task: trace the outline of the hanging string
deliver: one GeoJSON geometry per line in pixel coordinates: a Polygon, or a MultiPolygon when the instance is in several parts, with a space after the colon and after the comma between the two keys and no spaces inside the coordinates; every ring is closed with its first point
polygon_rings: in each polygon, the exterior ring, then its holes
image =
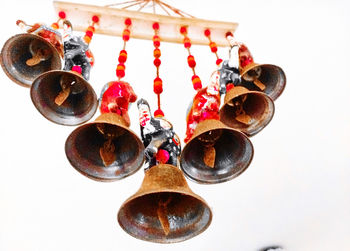
{"type": "Polygon", "coordinates": [[[120,51],[118,59],[119,64],[117,65],[116,74],[118,78],[118,80],[122,79],[125,75],[125,63],[127,59],[127,51],[125,50],[126,48],[126,42],[129,41],[130,37],[130,29],[129,29],[132,24],[132,22],[130,18],[126,18],[124,22],[125,26],[125,27],[122,34],[122,38],[124,42],[123,49],[120,51]]]}
{"type": "Polygon", "coordinates": [[[219,57],[217,53],[218,47],[217,49],[217,44],[211,40],[211,31],[209,29],[205,29],[204,31],[204,35],[208,38],[209,42],[209,46],[211,50],[211,52],[215,54],[216,58],[216,65],[219,66],[222,62],[223,60],[220,58],[219,57]]]}
{"type": "Polygon", "coordinates": [[[192,81],[193,87],[196,91],[202,88],[202,84],[200,79],[198,75],[197,77],[195,70],[196,62],[194,57],[191,53],[190,49],[191,45],[191,41],[189,37],[187,35],[187,28],[186,26],[182,26],[180,29],[180,33],[184,36],[183,42],[184,46],[187,50],[189,55],[187,58],[187,61],[190,68],[191,68],[193,72],[192,81]]]}
{"type": "Polygon", "coordinates": [[[59,22],[62,21],[64,21],[66,18],[66,13],[64,11],[60,11],[58,14],[59,17],[57,21],[53,23],[52,23],[51,27],[56,30],[59,29],[60,25],[59,27],[59,22]]]}
{"type": "Polygon", "coordinates": [[[153,52],[154,58],[155,56],[154,62],[153,62],[156,68],[156,78],[154,79],[154,83],[153,88],[154,92],[157,96],[157,100],[158,108],[154,113],[154,117],[160,116],[164,116],[164,114],[162,110],[161,109],[160,95],[163,91],[162,79],[159,76],[159,67],[161,63],[160,56],[161,56],[161,52],[159,48],[160,46],[159,28],[159,23],[155,22],[152,27],[154,29],[153,44],[155,48],[153,52]]]}

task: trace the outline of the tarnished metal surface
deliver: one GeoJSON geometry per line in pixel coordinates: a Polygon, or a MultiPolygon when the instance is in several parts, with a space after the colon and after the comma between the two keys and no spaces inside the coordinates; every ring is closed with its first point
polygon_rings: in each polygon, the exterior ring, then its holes
{"type": "Polygon", "coordinates": [[[281,95],[284,90],[286,83],[286,77],[284,71],[279,66],[268,64],[262,64],[251,63],[246,68],[241,69],[242,81],[242,85],[250,90],[261,91],[254,83],[253,79],[255,74],[254,72],[258,67],[262,68],[257,71],[261,73],[258,75],[259,82],[263,83],[267,87],[262,91],[265,93],[273,100],[275,100],[281,95]]]}
{"type": "Polygon", "coordinates": [[[83,125],[75,129],[66,140],[65,147],[66,156],[73,167],[82,174],[94,180],[101,181],[115,181],[126,177],[136,172],[142,165],[144,156],[143,153],[144,148],[142,142],[135,133],[130,130],[122,117],[116,114],[110,113],[106,113],[98,117],[95,122],[83,125]],[[115,157],[113,163],[106,166],[100,154],[100,150],[106,141],[106,136],[110,137],[115,148],[115,157]]]}
{"type": "Polygon", "coordinates": [[[97,97],[95,92],[88,82],[79,75],[73,72],[61,71],[57,70],[44,73],[34,80],[30,92],[33,103],[39,112],[47,119],[55,123],[63,125],[79,125],[91,119],[95,113],[98,106],[97,97]],[[57,105],[55,102],[56,97],[62,92],[62,80],[76,81],[71,88],[70,94],[67,98],[61,105],[57,105]]]}
{"type": "Polygon", "coordinates": [[[275,111],[274,104],[272,99],[262,92],[256,91],[250,91],[245,88],[240,86],[236,86],[227,92],[225,98],[223,107],[220,110],[220,120],[228,126],[232,128],[236,129],[244,133],[249,136],[253,136],[262,130],[266,126],[267,126],[272,119],[275,111]],[[249,117],[248,123],[240,121],[241,120],[237,118],[243,114],[249,117]]]}
{"type": "Polygon", "coordinates": [[[161,243],[170,243],[184,241],[193,237],[201,233],[210,225],[212,217],[212,213],[208,205],[202,198],[191,191],[182,173],[177,167],[165,164],[152,167],[145,172],[145,176],[142,184],[139,190],[132,196],[125,201],[118,212],[118,221],[121,227],[129,234],[139,239],[161,243]]]}
{"type": "Polygon", "coordinates": [[[30,87],[34,79],[38,77],[42,73],[52,70],[61,70],[61,58],[58,52],[53,45],[48,42],[44,39],[37,35],[33,34],[24,34],[16,35],[7,40],[2,49],[0,58],[0,62],[3,69],[6,74],[11,80],[20,85],[26,87],[30,87]],[[47,60],[44,60],[39,63],[35,65],[31,66],[26,63],[28,60],[32,58],[32,54],[30,48],[33,44],[34,43],[36,44],[34,45],[44,51],[48,51],[47,60]]]}
{"type": "Polygon", "coordinates": [[[222,122],[215,120],[207,120],[198,124],[194,135],[184,148],[181,155],[181,168],[187,177],[196,182],[206,184],[211,184],[224,182],[235,178],[247,169],[253,157],[253,146],[248,137],[237,130],[225,126],[222,122]],[[207,166],[204,161],[204,155],[207,144],[204,139],[213,138],[209,135],[213,135],[217,138],[214,143],[210,143],[211,146],[215,148],[216,155],[214,167],[207,166]]]}

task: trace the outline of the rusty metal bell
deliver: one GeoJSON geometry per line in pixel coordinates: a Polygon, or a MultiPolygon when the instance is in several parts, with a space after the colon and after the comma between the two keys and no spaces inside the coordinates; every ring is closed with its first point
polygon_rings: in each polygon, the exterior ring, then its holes
{"type": "Polygon", "coordinates": [[[254,151],[252,143],[246,135],[239,131],[228,127],[218,120],[210,119],[203,121],[198,124],[192,137],[183,149],[180,162],[181,164],[181,168],[186,176],[190,179],[199,183],[208,184],[221,183],[235,178],[247,169],[253,157],[253,153],[254,151]]]}
{"type": "Polygon", "coordinates": [[[174,166],[166,164],[160,164],[145,171],[145,176],[142,184],[139,190],[124,202],[118,213],[118,221],[123,230],[134,237],[143,240],[160,243],[173,243],[187,240],[201,233],[210,225],[212,218],[212,214],[211,210],[205,201],[191,190],[188,185],[181,170],[174,166]]]}
{"type": "Polygon", "coordinates": [[[250,91],[244,87],[240,86],[236,86],[228,91],[225,96],[224,103],[223,107],[220,110],[220,120],[225,124],[230,127],[238,130],[244,133],[249,136],[253,136],[262,130],[272,120],[274,113],[274,103],[272,99],[263,92],[255,91],[250,91]]]}
{"type": "Polygon", "coordinates": [[[92,118],[96,111],[98,106],[97,96],[94,90],[88,82],[78,74],[72,71],[53,70],[42,74],[33,81],[30,92],[32,101],[36,108],[44,117],[53,122],[62,125],[78,125],[83,123],[92,118]]]}
{"type": "Polygon", "coordinates": [[[35,34],[23,33],[25,34],[17,34],[6,41],[2,49],[0,59],[0,63],[7,76],[16,83],[25,87],[30,87],[34,79],[43,73],[52,70],[58,70],[62,68],[60,54],[54,46],[43,38],[35,34]],[[37,62],[32,64],[29,60],[33,59],[34,55],[37,55],[37,62]]]}
{"type": "Polygon", "coordinates": [[[68,137],[65,144],[65,152],[69,161],[74,168],[82,174],[94,180],[101,181],[115,181],[126,177],[136,172],[142,166],[144,158],[143,152],[144,147],[142,142],[135,133],[128,128],[129,124],[120,116],[114,113],[104,113],[97,118],[94,122],[82,125],[75,129],[68,137]]]}
{"type": "Polygon", "coordinates": [[[286,83],[286,77],[284,71],[278,66],[270,64],[258,64],[253,62],[240,69],[241,78],[242,82],[242,85],[250,90],[261,91],[267,94],[272,100],[276,100],[282,93],[285,87],[286,83]]]}

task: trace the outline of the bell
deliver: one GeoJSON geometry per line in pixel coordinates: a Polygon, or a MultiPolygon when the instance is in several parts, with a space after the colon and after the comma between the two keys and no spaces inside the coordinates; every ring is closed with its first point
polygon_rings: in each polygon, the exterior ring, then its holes
{"type": "Polygon", "coordinates": [[[132,196],[125,201],[119,210],[118,215],[118,222],[124,231],[136,238],[148,241],[160,243],[173,243],[187,240],[201,233],[210,225],[212,217],[211,210],[205,201],[199,196],[192,192],[187,183],[182,172],[177,167],[167,164],[161,164],[152,167],[145,171],[145,176],[142,184],[139,190],[132,196]]]}
{"type": "Polygon", "coordinates": [[[52,70],[57,70],[61,69],[61,59],[60,54],[56,48],[49,42],[40,36],[35,34],[24,33],[26,34],[19,34],[12,37],[6,41],[2,49],[0,59],[0,63],[7,76],[16,83],[25,87],[30,87],[34,79],[43,73],[52,70]]]}
{"type": "Polygon", "coordinates": [[[193,135],[184,148],[181,155],[181,168],[188,178],[199,183],[211,184],[224,182],[232,179],[236,177],[246,170],[250,163],[253,157],[253,145],[247,136],[237,130],[228,127],[218,120],[212,119],[202,121],[198,124],[193,135]]]}
{"type": "Polygon", "coordinates": [[[275,65],[267,64],[258,64],[253,62],[240,69],[241,79],[242,81],[242,85],[250,90],[261,91],[267,94],[272,100],[276,100],[282,93],[285,87],[286,83],[286,77],[284,71],[279,67],[275,65]]]}
{"type": "Polygon", "coordinates": [[[236,86],[231,89],[226,93],[223,106],[220,110],[220,120],[225,124],[230,127],[238,130],[244,133],[249,136],[253,136],[259,132],[272,120],[274,113],[274,103],[272,99],[262,92],[256,91],[250,91],[244,87],[240,86],[236,86]]]}
{"type": "Polygon", "coordinates": [[[32,101],[37,109],[44,117],[53,122],[62,125],[79,125],[91,119],[95,113],[98,106],[97,97],[94,90],[87,81],[78,74],[72,71],[67,71],[55,70],[44,73],[34,80],[30,92],[32,101]]]}
{"type": "Polygon", "coordinates": [[[115,181],[126,177],[136,172],[142,166],[143,160],[143,152],[144,148],[142,143],[135,133],[128,128],[129,124],[120,116],[114,113],[104,113],[97,118],[94,122],[82,125],[74,130],[67,139],[65,145],[66,156],[73,167],[82,174],[94,180],[101,181],[115,181]]]}

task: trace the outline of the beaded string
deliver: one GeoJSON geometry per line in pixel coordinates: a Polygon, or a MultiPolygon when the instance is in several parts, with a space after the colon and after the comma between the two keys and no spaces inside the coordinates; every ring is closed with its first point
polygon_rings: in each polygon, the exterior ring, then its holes
{"type": "Polygon", "coordinates": [[[189,56],[187,57],[187,61],[189,66],[192,70],[193,72],[192,81],[193,87],[196,91],[202,88],[202,84],[200,79],[198,75],[197,77],[195,70],[196,62],[194,57],[191,53],[190,49],[191,45],[191,41],[189,37],[187,35],[187,28],[186,26],[182,26],[180,29],[180,32],[184,37],[183,43],[185,48],[188,50],[189,56]]]}
{"type": "Polygon", "coordinates": [[[130,29],[129,29],[132,24],[132,22],[130,18],[126,18],[124,22],[125,26],[125,27],[122,34],[122,38],[124,42],[123,47],[124,48],[120,51],[118,59],[119,64],[117,65],[116,74],[118,78],[118,81],[124,77],[125,75],[125,63],[127,59],[127,51],[125,50],[126,48],[126,42],[129,41],[130,37],[130,29]]]}
{"type": "Polygon", "coordinates": [[[217,53],[218,47],[217,49],[217,44],[211,40],[211,31],[209,29],[205,29],[204,31],[204,35],[208,38],[209,42],[209,46],[211,50],[211,52],[215,54],[216,58],[216,65],[219,66],[222,62],[223,60],[220,58],[219,57],[217,53]]]}
{"type": "Polygon", "coordinates": [[[99,21],[99,17],[95,15],[92,18],[92,24],[86,29],[84,37],[84,41],[88,44],[90,44],[92,38],[95,31],[95,23],[96,25],[99,21]]]}
{"type": "Polygon", "coordinates": [[[56,22],[52,23],[51,27],[56,30],[59,29],[59,23],[62,19],[64,21],[66,18],[66,13],[64,11],[60,11],[58,14],[59,18],[56,22]]]}
{"type": "Polygon", "coordinates": [[[154,113],[154,117],[160,116],[164,116],[164,114],[162,110],[161,109],[160,95],[163,91],[162,79],[159,76],[159,67],[161,64],[160,55],[161,57],[161,52],[159,48],[160,46],[159,28],[159,23],[155,22],[152,27],[154,29],[153,44],[155,48],[153,52],[153,54],[155,58],[153,64],[155,65],[156,69],[156,78],[154,79],[154,83],[153,88],[154,92],[157,96],[157,100],[158,108],[154,113]]]}

